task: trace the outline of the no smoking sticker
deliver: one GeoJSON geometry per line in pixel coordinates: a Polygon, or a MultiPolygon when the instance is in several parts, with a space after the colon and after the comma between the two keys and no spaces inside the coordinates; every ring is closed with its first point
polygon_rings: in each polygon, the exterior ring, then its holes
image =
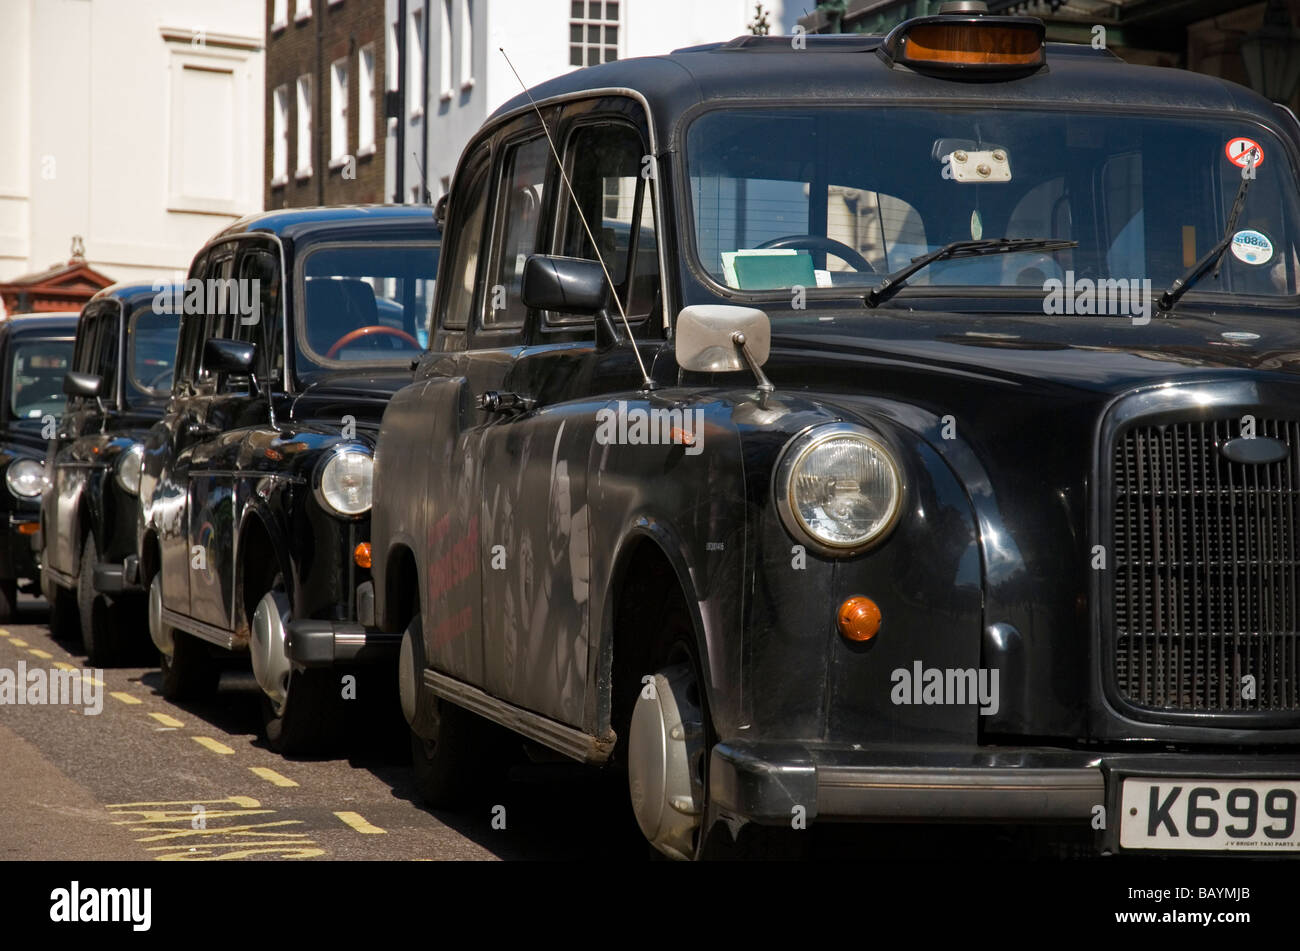
{"type": "Polygon", "coordinates": [[[1226,156],[1233,164],[1240,168],[1248,167],[1253,153],[1253,159],[1255,167],[1259,167],[1263,162],[1264,154],[1261,146],[1254,140],[1244,137],[1237,137],[1228,141],[1225,147],[1226,156]]]}

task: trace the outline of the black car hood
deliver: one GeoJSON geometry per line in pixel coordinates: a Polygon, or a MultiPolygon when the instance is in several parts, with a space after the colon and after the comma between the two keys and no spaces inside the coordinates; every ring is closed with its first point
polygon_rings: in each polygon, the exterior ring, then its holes
{"type": "Polygon", "coordinates": [[[1112,394],[1156,381],[1213,376],[1244,370],[1300,378],[1300,314],[1195,313],[1171,317],[1153,317],[1146,325],[1135,325],[1130,318],[880,311],[858,310],[834,313],[811,312],[809,317],[773,320],[772,358],[766,368],[779,390],[785,365],[802,377],[795,365],[815,363],[814,378],[834,384],[842,374],[861,380],[861,363],[929,376],[946,375],[973,385],[1055,387],[1112,394]],[[1255,333],[1259,339],[1243,340],[1232,335],[1255,333]]]}
{"type": "Polygon", "coordinates": [[[295,419],[328,418],[335,421],[345,415],[351,415],[359,421],[378,421],[394,393],[412,381],[412,372],[407,364],[392,370],[376,370],[372,368],[356,372],[343,372],[317,376],[293,399],[289,415],[295,419]]]}

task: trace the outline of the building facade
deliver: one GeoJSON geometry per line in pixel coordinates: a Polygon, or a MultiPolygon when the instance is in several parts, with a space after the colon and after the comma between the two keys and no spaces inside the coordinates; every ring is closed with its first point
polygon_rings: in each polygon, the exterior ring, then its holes
{"type": "MultiPolygon", "coordinates": [[[[575,68],[624,58],[660,54],[685,46],[730,39],[750,31],[756,17],[754,0],[385,0],[388,104],[385,191],[389,201],[435,200],[447,191],[463,146],[493,110],[525,88],[575,68]]],[[[793,26],[784,19],[788,0],[763,0],[761,13],[774,34],[793,26]]]]}
{"type": "Polygon", "coordinates": [[[131,0],[3,0],[0,4],[0,220],[0,283],[65,264],[74,235],[83,236],[86,265],[116,280],[165,278],[186,268],[195,250],[214,232],[263,204],[261,150],[263,67],[262,0],[131,0]]]}
{"type": "Polygon", "coordinates": [[[265,0],[265,26],[267,57],[265,96],[265,208],[374,203],[384,201],[384,74],[386,58],[384,0],[265,0]]]}

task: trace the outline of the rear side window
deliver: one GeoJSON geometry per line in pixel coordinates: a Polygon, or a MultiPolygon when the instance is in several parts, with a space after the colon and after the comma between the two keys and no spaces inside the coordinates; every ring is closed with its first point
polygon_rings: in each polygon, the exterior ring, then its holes
{"type": "Polygon", "coordinates": [[[543,213],[544,190],[550,161],[550,147],[544,135],[509,147],[503,164],[500,193],[500,230],[489,285],[492,295],[484,314],[484,327],[520,327],[524,322],[527,311],[521,298],[524,264],[528,256],[539,250],[538,239],[543,213]]]}
{"type": "Polygon", "coordinates": [[[455,210],[460,221],[450,222],[447,234],[455,235],[453,257],[448,263],[444,279],[448,286],[440,299],[441,312],[439,326],[456,330],[465,329],[476,302],[477,281],[482,245],[487,196],[487,175],[485,167],[481,166],[464,192],[464,205],[455,210]]]}
{"type": "MultiPolygon", "coordinates": [[[[659,282],[657,242],[654,221],[653,190],[644,159],[647,151],[637,130],[620,122],[580,126],[570,137],[566,160],[573,193],[583,213],[580,217],[570,200],[561,204],[561,255],[596,260],[604,260],[629,319],[646,317],[658,306],[659,282]]],[[[551,321],[590,320],[551,314],[551,321]]]]}

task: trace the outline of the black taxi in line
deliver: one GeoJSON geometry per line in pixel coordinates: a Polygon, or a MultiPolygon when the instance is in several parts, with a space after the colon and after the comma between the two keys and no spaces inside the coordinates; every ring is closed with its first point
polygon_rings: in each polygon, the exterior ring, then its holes
{"type": "Polygon", "coordinates": [[[171,391],[179,321],[154,305],[175,295],[175,284],[145,282],[116,284],[97,292],[81,311],[71,365],[61,384],[66,401],[49,447],[37,545],[42,561],[42,591],[50,606],[50,626],[56,637],[80,633],[90,664],[101,667],[128,659],[148,646],[143,588],[139,584],[135,534],[142,439],[161,416],[171,391]]]}
{"type": "Polygon", "coordinates": [[[0,492],[0,518],[3,528],[3,542],[0,546],[0,621],[10,621],[15,614],[18,590],[36,594],[40,583],[40,564],[34,541],[39,529],[40,502],[46,479],[44,456],[48,434],[54,427],[63,404],[62,383],[71,361],[77,313],[15,314],[0,322],[0,434],[0,471],[3,475],[4,491],[0,492]]]}
{"type": "Polygon", "coordinates": [[[1041,20],[962,13],[907,20],[886,36],[752,37],[576,71],[507,102],[465,148],[451,192],[431,351],[385,411],[376,451],[372,548],[377,626],[404,634],[399,679],[421,790],[435,803],[462,798],[481,751],[469,738],[492,720],[541,747],[625,772],[632,813],[656,849],[683,858],[824,823],[867,820],[1043,822],[1073,828],[1103,851],[1192,850],[1298,854],[1300,824],[1300,129],[1293,115],[1235,84],[1181,71],[1130,66],[1104,50],[1045,42],[1041,20]]]}
{"type": "Polygon", "coordinates": [[[272,211],[243,218],[215,236],[195,257],[183,290],[169,302],[181,325],[173,381],[163,416],[143,441],[137,531],[138,579],[148,593],[148,629],[161,654],[163,694],[190,698],[215,691],[223,665],[248,661],[262,691],[267,742],[286,754],[328,745],[346,715],[346,702],[393,691],[391,673],[368,684],[362,669],[396,657],[398,637],[367,629],[358,619],[369,615],[369,520],[373,437],[383,408],[393,392],[410,380],[412,361],[425,350],[441,235],[430,207],[360,206],[272,211]]]}

